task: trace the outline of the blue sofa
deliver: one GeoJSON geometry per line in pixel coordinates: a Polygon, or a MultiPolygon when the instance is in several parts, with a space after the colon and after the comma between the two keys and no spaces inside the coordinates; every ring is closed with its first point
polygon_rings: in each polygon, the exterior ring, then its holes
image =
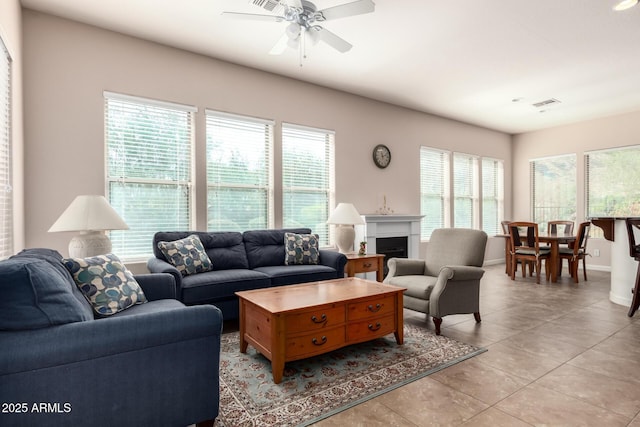
{"type": "Polygon", "coordinates": [[[187,305],[206,304],[213,304],[222,310],[225,320],[238,318],[239,314],[238,300],[234,292],[277,286],[340,278],[344,277],[344,270],[347,260],[344,254],[328,250],[320,250],[319,265],[285,265],[285,254],[284,237],[286,232],[301,234],[308,234],[312,231],[307,228],[277,229],[238,232],[157,232],[153,239],[153,248],[155,257],[150,259],[147,264],[150,273],[171,273],[176,281],[178,299],[187,305]],[[192,234],[198,235],[213,266],[212,271],[183,276],[165,257],[157,244],[162,241],[172,241],[184,238],[192,234]]]}
{"type": "Polygon", "coordinates": [[[90,306],[61,262],[62,257],[56,251],[45,249],[30,249],[0,263],[0,286],[3,296],[0,302],[0,405],[0,425],[5,426],[185,426],[195,423],[211,426],[218,413],[219,397],[219,362],[222,313],[214,306],[187,307],[176,299],[174,278],[168,274],[148,274],[135,276],[149,302],[133,306],[109,317],[95,319],[90,306]]]}

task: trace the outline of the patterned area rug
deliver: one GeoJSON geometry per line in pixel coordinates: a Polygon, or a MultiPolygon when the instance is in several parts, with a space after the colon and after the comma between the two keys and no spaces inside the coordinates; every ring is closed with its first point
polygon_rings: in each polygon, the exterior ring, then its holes
{"type": "Polygon", "coordinates": [[[481,353],[487,350],[456,341],[413,325],[405,325],[403,346],[397,345],[393,334],[365,343],[350,346],[319,356],[286,364],[281,384],[273,384],[270,362],[250,346],[246,354],[239,353],[239,336],[237,332],[223,335],[220,368],[220,413],[215,423],[215,427],[256,426],[306,426],[372,398],[481,353]]]}

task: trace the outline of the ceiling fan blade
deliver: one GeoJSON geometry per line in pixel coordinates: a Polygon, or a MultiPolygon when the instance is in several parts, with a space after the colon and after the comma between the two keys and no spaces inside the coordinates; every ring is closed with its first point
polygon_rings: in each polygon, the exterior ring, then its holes
{"type": "Polygon", "coordinates": [[[318,11],[326,20],[337,19],[361,14],[372,13],[375,9],[375,5],[372,0],[360,0],[332,7],[318,11]]]}
{"type": "Polygon", "coordinates": [[[288,46],[289,38],[287,34],[283,34],[270,51],[269,54],[272,55],[280,55],[284,53],[288,46]]]}
{"type": "Polygon", "coordinates": [[[349,51],[352,47],[352,45],[340,37],[333,33],[328,30],[322,28],[318,30],[318,38],[332,47],[342,53],[349,51]]]}
{"type": "Polygon", "coordinates": [[[222,15],[232,18],[236,19],[251,20],[268,21],[277,22],[282,22],[284,19],[284,17],[272,15],[256,14],[245,13],[233,12],[222,12],[222,15]]]}

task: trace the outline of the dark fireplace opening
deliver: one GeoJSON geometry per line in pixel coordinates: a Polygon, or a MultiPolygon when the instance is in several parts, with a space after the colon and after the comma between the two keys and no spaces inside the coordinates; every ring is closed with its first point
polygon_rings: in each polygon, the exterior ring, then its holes
{"type": "Polygon", "coordinates": [[[408,258],[408,236],[398,237],[376,238],[376,254],[385,254],[384,263],[384,276],[388,275],[388,268],[387,263],[389,258],[408,258]]]}

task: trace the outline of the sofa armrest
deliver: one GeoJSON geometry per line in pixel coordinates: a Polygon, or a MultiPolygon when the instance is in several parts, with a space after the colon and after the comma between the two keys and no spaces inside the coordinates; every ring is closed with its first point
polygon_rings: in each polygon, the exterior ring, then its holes
{"type": "Polygon", "coordinates": [[[389,271],[386,277],[390,277],[410,275],[424,275],[425,271],[425,261],[421,259],[393,258],[390,258],[387,263],[389,271]]]}
{"type": "Polygon", "coordinates": [[[344,277],[344,269],[347,263],[347,259],[345,255],[341,253],[336,251],[326,250],[320,250],[319,253],[320,255],[319,260],[319,264],[334,268],[337,273],[337,278],[341,278],[344,277]]]}
{"type": "Polygon", "coordinates": [[[161,259],[153,257],[149,259],[147,263],[147,267],[150,273],[168,273],[172,275],[174,279],[175,283],[176,291],[176,296],[178,300],[182,301],[182,275],[174,266],[167,262],[161,259]]]}
{"type": "Polygon", "coordinates": [[[440,274],[444,274],[451,281],[478,280],[482,278],[484,274],[484,269],[480,267],[471,266],[449,265],[450,266],[445,266],[440,270],[440,274]]]}
{"type": "Polygon", "coordinates": [[[187,425],[214,418],[218,415],[219,365],[222,314],[216,307],[208,305],[193,307],[185,307],[142,314],[73,323],[35,330],[0,332],[0,376],[2,383],[0,390],[0,402],[26,402],[30,409],[36,402],[58,402],[69,411],[62,413],[37,413],[7,414],[6,425],[25,426],[63,426],[86,425],[87,420],[94,420],[100,425],[138,426],[143,425],[187,425]]]}
{"type": "Polygon", "coordinates": [[[139,283],[148,301],[151,301],[163,299],[177,299],[175,279],[170,273],[157,273],[155,274],[139,274],[134,276],[135,280],[139,283]]]}

